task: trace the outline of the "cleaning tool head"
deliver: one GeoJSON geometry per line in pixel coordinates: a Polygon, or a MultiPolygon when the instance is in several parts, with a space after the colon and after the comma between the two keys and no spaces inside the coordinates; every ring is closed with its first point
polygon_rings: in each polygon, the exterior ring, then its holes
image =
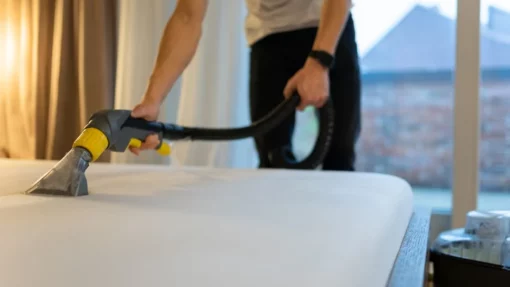
{"type": "Polygon", "coordinates": [[[29,194],[41,194],[67,196],[82,196],[88,194],[88,190],[87,181],[84,173],[92,159],[91,154],[83,148],[75,147],[70,150],[54,167],[35,182],[26,192],[29,194]]]}
{"type": "Polygon", "coordinates": [[[128,146],[140,146],[142,141],[150,134],[158,134],[161,140],[159,145],[156,149],[160,155],[164,156],[170,154],[170,148],[167,143],[162,141],[162,136],[164,127],[162,123],[145,121],[141,119],[135,119],[130,117],[130,111],[126,110],[104,110],[96,113],[91,117],[87,125],[73,144],[71,149],[54,167],[35,182],[26,192],[28,194],[36,194],[66,196],[79,196],[88,195],[88,187],[85,172],[88,167],[90,162],[96,161],[106,150],[117,152],[124,152],[128,146]]]}

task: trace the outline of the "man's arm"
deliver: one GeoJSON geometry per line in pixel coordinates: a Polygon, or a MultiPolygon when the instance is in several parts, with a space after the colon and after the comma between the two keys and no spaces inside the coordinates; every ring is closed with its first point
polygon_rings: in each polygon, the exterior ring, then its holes
{"type": "MultiPolygon", "coordinates": [[[[322,107],[328,99],[329,93],[329,78],[328,69],[312,58],[308,58],[305,63],[302,69],[297,72],[288,82],[284,90],[284,95],[288,98],[297,90],[301,97],[301,102],[297,110],[303,110],[307,106],[312,105],[316,107],[322,107]]],[[[352,5],[351,0],[325,0],[323,4],[320,21],[316,37],[313,46],[312,50],[322,50],[334,55],[339,39],[343,31],[349,15],[352,5]]]]}
{"type": "Polygon", "coordinates": [[[153,71],[150,77],[146,93],[143,100],[153,103],[161,104],[173,85],[190,62],[196,51],[202,32],[202,22],[205,17],[208,1],[206,0],[179,0],[174,11],[165,28],[159,47],[158,53],[153,71]]]}
{"type": "Polygon", "coordinates": [[[322,7],[320,23],[313,47],[313,50],[323,50],[328,52],[334,55],[338,41],[343,31],[349,15],[352,4],[350,0],[325,0],[322,7]]]}
{"type": "MultiPolygon", "coordinates": [[[[202,32],[202,23],[205,17],[208,0],[179,0],[173,13],[164,30],[154,68],[149,79],[148,85],[141,102],[133,108],[131,115],[137,118],[143,118],[151,121],[156,120],[159,114],[160,106],[176,81],[188,65],[195,54],[202,32]]],[[[159,143],[158,135],[149,135],[139,148],[130,147],[131,152],[138,155],[141,150],[150,149],[154,149],[159,143]]]]}

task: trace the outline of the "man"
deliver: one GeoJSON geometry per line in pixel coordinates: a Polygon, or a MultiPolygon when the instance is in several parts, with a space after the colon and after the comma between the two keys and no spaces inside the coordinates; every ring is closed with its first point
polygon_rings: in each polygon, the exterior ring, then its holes
{"type": "MultiPolygon", "coordinates": [[[[323,170],[354,170],[355,154],[355,145],[360,129],[360,81],[357,48],[353,20],[350,13],[351,1],[347,0],[246,0],[248,11],[245,29],[248,42],[251,48],[250,63],[250,102],[251,118],[253,122],[265,115],[285,99],[297,91],[301,98],[300,111],[309,106],[322,107],[330,96],[335,110],[335,126],[332,144],[323,164],[323,170]]],[[[132,110],[132,116],[153,120],[157,119],[160,106],[175,82],[191,60],[197,48],[202,31],[202,25],[208,4],[208,0],[180,0],[163,33],[155,66],[142,101],[132,110]]],[[[282,125],[264,136],[255,139],[261,168],[270,168],[269,152],[281,148],[291,148],[291,139],[295,122],[294,116],[282,125]]],[[[139,150],[131,147],[132,153],[139,154],[140,150],[154,148],[158,143],[157,136],[149,136],[139,150]]]]}

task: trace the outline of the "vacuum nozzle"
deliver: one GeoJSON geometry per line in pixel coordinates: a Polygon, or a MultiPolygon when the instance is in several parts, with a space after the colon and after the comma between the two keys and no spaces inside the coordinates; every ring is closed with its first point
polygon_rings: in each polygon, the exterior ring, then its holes
{"type": "Polygon", "coordinates": [[[36,181],[25,193],[30,194],[55,195],[66,196],[79,196],[88,195],[88,190],[87,181],[85,175],[85,170],[87,169],[92,158],[91,154],[85,149],[78,147],[74,147],[49,171],[36,181]]]}
{"type": "Polygon", "coordinates": [[[96,161],[106,150],[117,152],[123,152],[130,146],[135,147],[139,147],[144,139],[149,135],[154,133],[158,134],[161,141],[156,150],[160,155],[165,156],[170,154],[171,150],[169,145],[162,141],[162,135],[163,125],[139,119],[130,118],[130,110],[103,110],[92,115],[88,123],[79,136],[74,142],[71,149],[54,167],[35,182],[25,193],[30,194],[36,194],[66,196],[79,196],[88,195],[88,187],[85,172],[88,167],[90,162],[96,161]]]}

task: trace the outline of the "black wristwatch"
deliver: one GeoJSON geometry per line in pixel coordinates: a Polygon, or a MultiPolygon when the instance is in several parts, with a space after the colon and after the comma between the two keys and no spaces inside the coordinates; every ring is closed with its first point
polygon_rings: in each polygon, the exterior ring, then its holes
{"type": "Polygon", "coordinates": [[[312,50],[309,54],[308,56],[318,61],[320,64],[328,69],[331,69],[334,65],[334,56],[329,53],[325,51],[319,50],[312,50]]]}

